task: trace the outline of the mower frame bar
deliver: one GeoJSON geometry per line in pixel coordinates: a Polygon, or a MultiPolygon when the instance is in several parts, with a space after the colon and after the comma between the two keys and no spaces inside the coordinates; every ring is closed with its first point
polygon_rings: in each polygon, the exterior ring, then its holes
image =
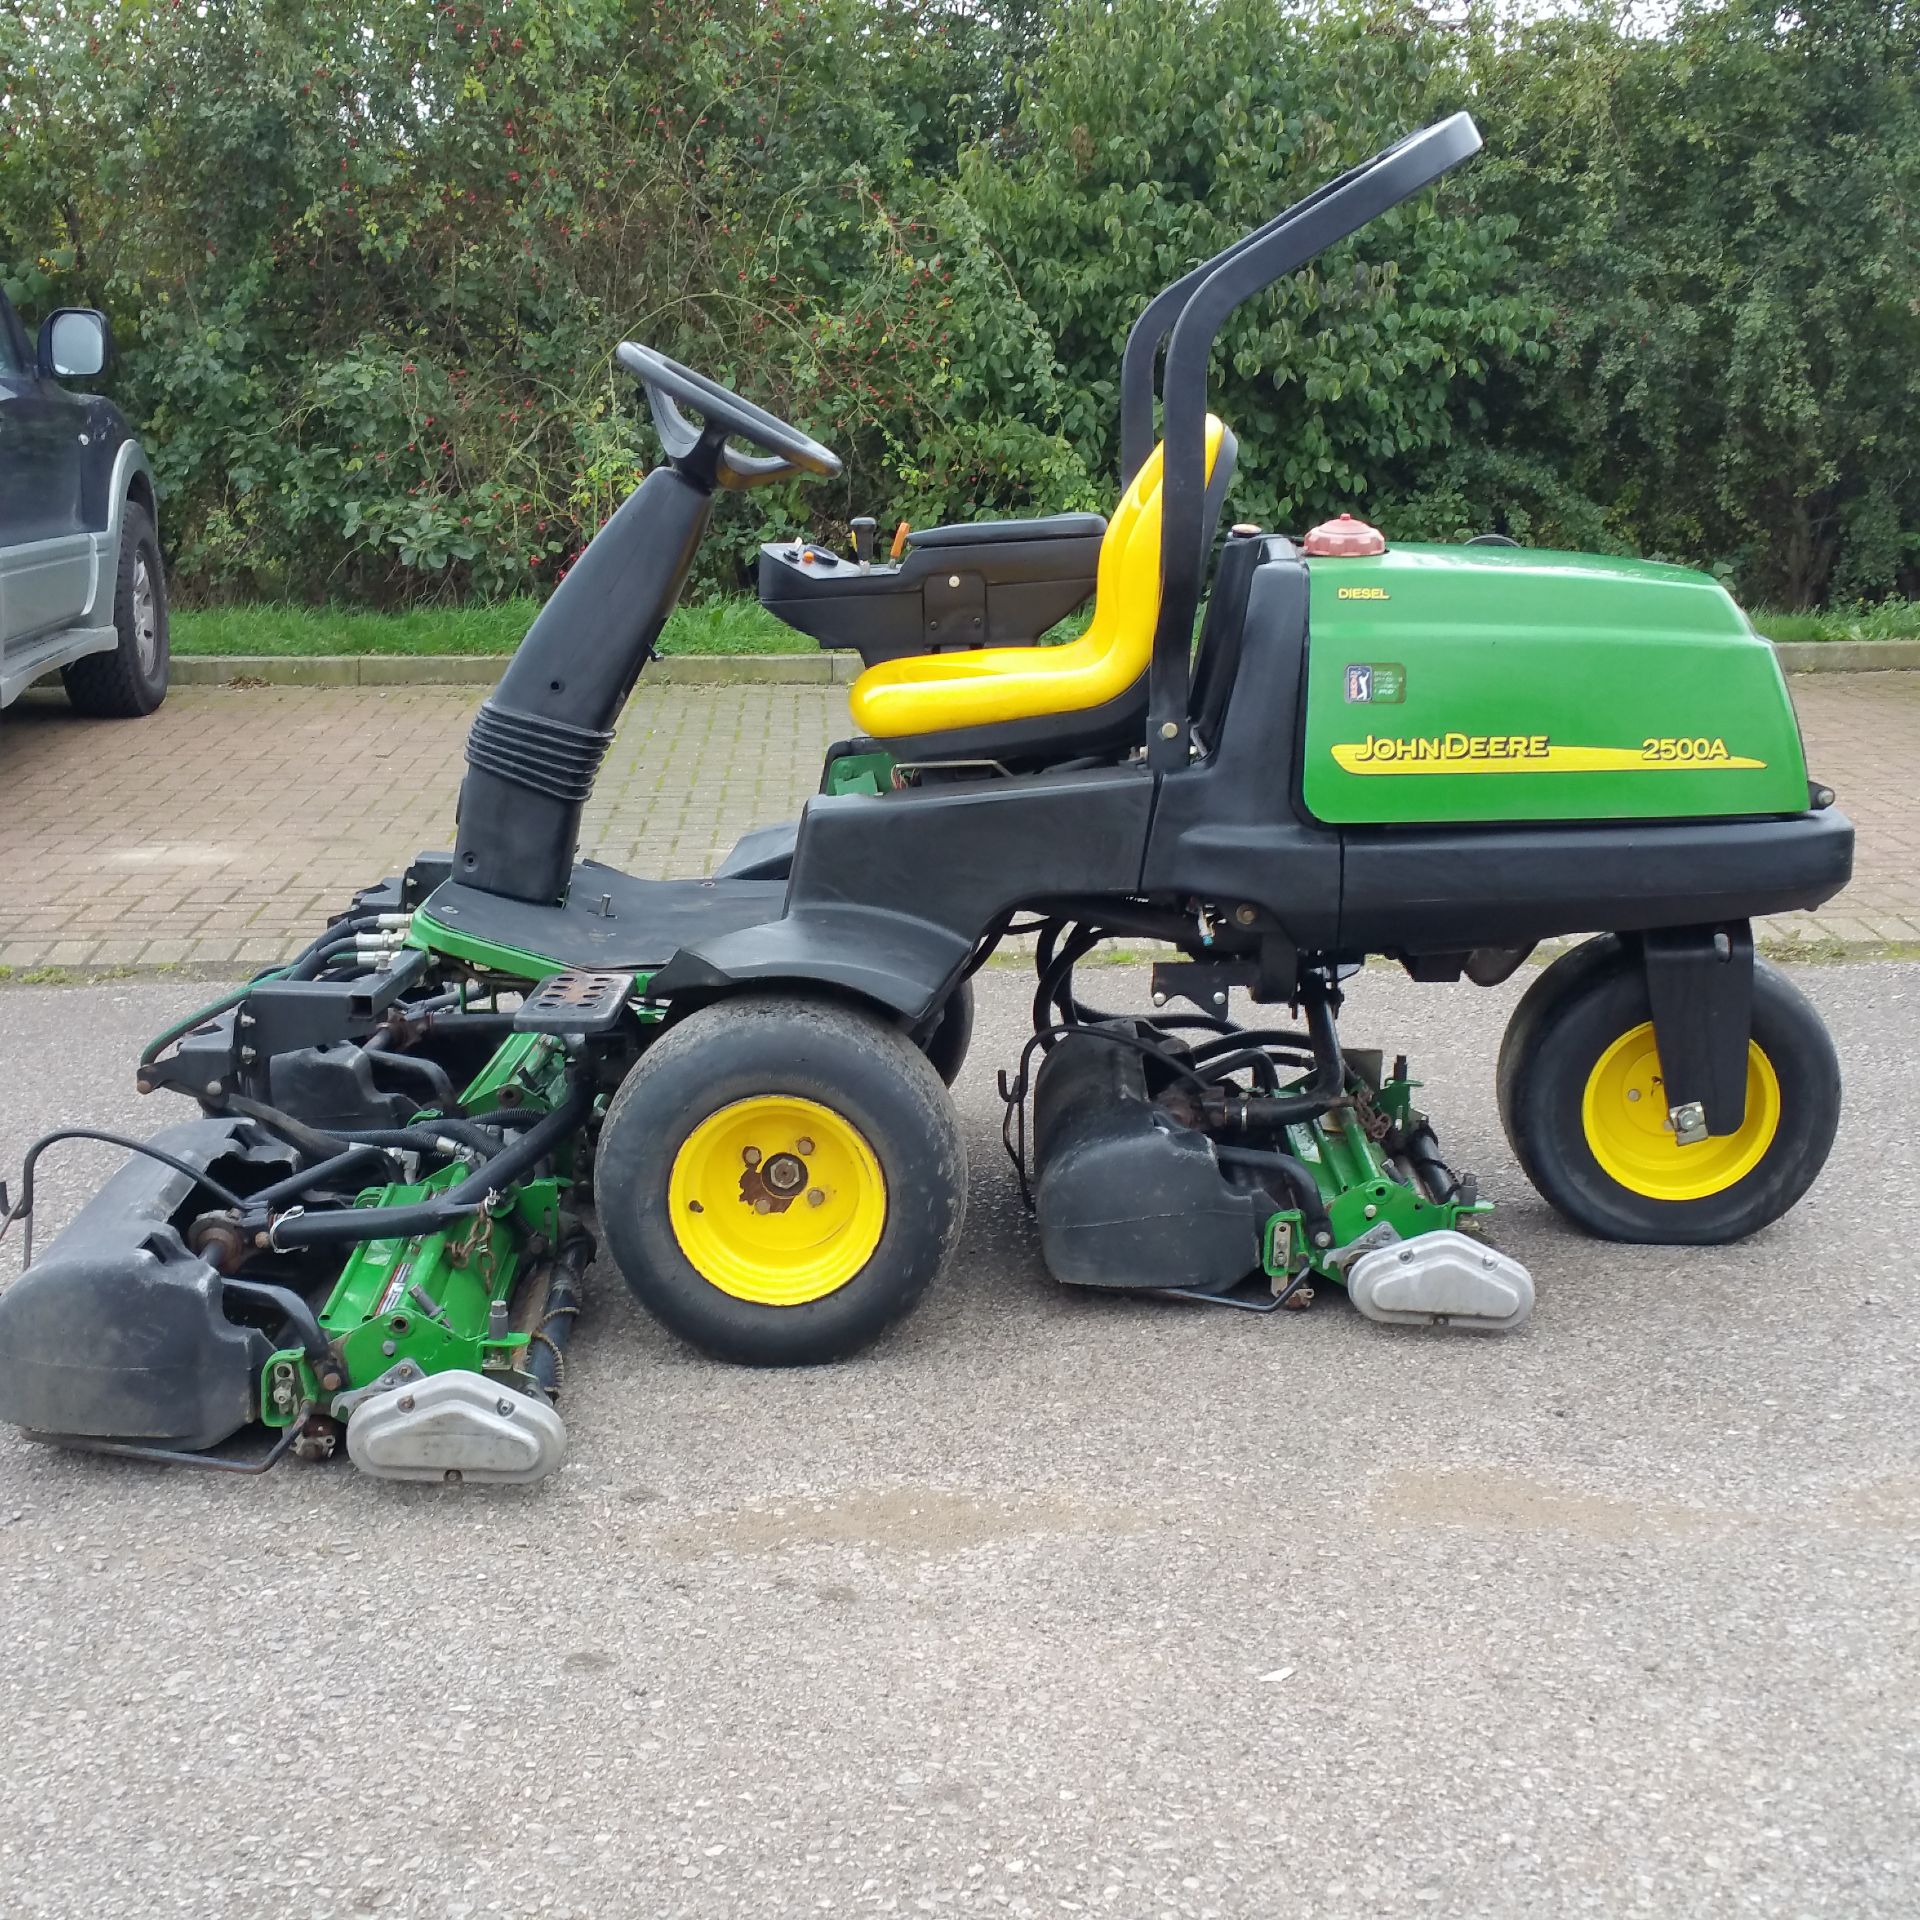
{"type": "MultiPolygon", "coordinates": [[[[1200,285],[1184,296],[1168,345],[1163,383],[1165,464],[1161,561],[1161,602],[1150,667],[1148,757],[1154,772],[1186,766],[1190,752],[1189,690],[1191,641],[1205,565],[1205,431],[1208,363],[1213,343],[1229,315],[1247,300],[1434,182],[1483,144],[1470,115],[1462,111],[1404,139],[1317,190],[1203,269],[1200,285]]],[[[1151,303],[1134,332],[1146,328],[1155,309],[1186,285],[1184,280],[1151,303]]],[[[1134,363],[1136,387],[1141,365],[1151,365],[1150,354],[1134,363]]],[[[1123,359],[1123,410],[1126,402],[1126,365],[1123,359]]]]}

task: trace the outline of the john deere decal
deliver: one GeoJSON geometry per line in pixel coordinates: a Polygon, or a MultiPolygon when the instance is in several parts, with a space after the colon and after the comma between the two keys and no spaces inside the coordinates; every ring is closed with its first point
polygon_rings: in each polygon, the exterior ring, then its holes
{"type": "MultiPolygon", "coordinates": [[[[1633,748],[1555,744],[1546,734],[1482,736],[1451,732],[1440,735],[1397,738],[1369,734],[1363,741],[1333,744],[1332,755],[1343,770],[1356,774],[1605,772],[1692,769],[1764,769],[1766,762],[1732,754],[1723,739],[1647,737],[1633,748]]],[[[1349,668],[1349,700],[1356,698],[1351,690],[1354,668],[1349,668]]]]}

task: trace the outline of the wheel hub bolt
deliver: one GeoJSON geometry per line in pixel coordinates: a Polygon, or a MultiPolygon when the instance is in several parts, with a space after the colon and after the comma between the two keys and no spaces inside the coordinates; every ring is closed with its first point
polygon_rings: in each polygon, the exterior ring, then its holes
{"type": "Polygon", "coordinates": [[[809,1155],[815,1150],[814,1143],[810,1138],[802,1137],[796,1141],[795,1150],[800,1155],[809,1155]]]}
{"type": "Polygon", "coordinates": [[[815,1186],[809,1190],[806,1196],[808,1206],[817,1207],[823,1204],[826,1198],[824,1190],[815,1186]]]}
{"type": "Polygon", "coordinates": [[[766,1186],[778,1194],[791,1195],[806,1184],[806,1166],[795,1155],[782,1153],[774,1156],[763,1165],[762,1176],[766,1186]]]}
{"type": "Polygon", "coordinates": [[[749,1146],[743,1150],[742,1158],[745,1165],[751,1168],[759,1166],[762,1159],[761,1150],[753,1146],[749,1146]]]}

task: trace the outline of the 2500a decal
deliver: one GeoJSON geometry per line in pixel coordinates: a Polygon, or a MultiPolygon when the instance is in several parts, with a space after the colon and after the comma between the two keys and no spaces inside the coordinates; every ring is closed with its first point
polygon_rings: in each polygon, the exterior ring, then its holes
{"type": "Polygon", "coordinates": [[[1697,769],[1764,770],[1764,760],[1731,754],[1723,738],[1645,737],[1637,748],[1555,744],[1547,734],[1470,735],[1459,731],[1429,736],[1395,737],[1370,734],[1360,741],[1333,744],[1331,754],[1342,770],[1355,774],[1488,773],[1512,774],[1697,769]]]}

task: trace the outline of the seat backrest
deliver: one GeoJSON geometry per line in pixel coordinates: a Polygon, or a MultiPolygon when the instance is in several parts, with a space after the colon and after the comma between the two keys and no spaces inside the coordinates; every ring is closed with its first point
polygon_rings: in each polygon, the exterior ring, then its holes
{"type": "MultiPolygon", "coordinates": [[[[1115,693],[1146,676],[1160,607],[1164,447],[1157,444],[1124,492],[1109,522],[1099,555],[1093,616],[1079,644],[1087,654],[1101,656],[1102,678],[1115,693]]],[[[1237,457],[1237,442],[1221,420],[1209,414],[1206,423],[1206,458],[1208,479],[1209,543],[1237,457]]]]}

